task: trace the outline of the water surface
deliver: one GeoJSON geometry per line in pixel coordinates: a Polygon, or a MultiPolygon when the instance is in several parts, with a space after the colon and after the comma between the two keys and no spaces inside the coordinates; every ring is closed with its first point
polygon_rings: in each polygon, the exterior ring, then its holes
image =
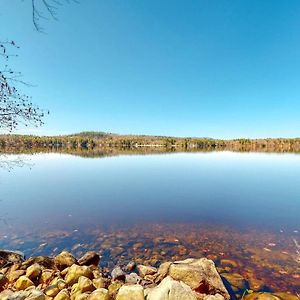
{"type": "Polygon", "coordinates": [[[22,167],[17,166],[9,172],[4,168],[0,169],[0,247],[19,249],[28,254],[54,254],[65,248],[80,254],[91,248],[101,252],[103,266],[128,260],[133,258],[147,260],[153,264],[169,259],[179,259],[192,256],[207,256],[214,259],[222,272],[236,272],[246,277],[253,286],[259,286],[257,290],[271,290],[277,289],[296,292],[299,287],[299,267],[295,260],[295,247],[293,239],[300,240],[300,156],[295,154],[208,152],[204,153],[179,153],[152,155],[129,155],[95,158],[88,158],[56,153],[31,155],[3,156],[2,160],[22,160],[22,167]],[[229,259],[237,263],[226,267],[221,259],[229,259]]]}

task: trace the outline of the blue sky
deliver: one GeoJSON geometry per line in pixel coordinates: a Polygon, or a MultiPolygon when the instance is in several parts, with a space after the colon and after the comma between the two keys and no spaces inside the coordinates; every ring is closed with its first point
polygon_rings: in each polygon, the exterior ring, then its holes
{"type": "Polygon", "coordinates": [[[66,4],[58,8],[59,21],[47,20],[40,21],[47,34],[35,32],[32,22],[30,1],[2,0],[0,4],[0,39],[14,39],[21,47],[18,58],[14,58],[12,64],[24,74],[24,79],[36,86],[23,89],[33,97],[34,102],[49,110],[51,114],[46,120],[46,125],[38,129],[19,130],[23,133],[46,134],[62,134],[90,130],[123,133],[149,134],[183,136],[199,136],[223,138],[242,137],[295,137],[300,135],[300,2],[296,0],[283,1],[275,0],[230,0],[204,0],[179,1],[149,0],[108,1],[92,0],[66,4]]]}

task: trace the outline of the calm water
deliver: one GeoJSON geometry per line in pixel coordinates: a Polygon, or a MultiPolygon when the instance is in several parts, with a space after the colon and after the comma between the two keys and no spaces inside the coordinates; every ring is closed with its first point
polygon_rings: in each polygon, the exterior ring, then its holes
{"type": "Polygon", "coordinates": [[[65,247],[79,255],[87,249],[93,248],[102,253],[104,266],[133,258],[147,260],[154,264],[163,260],[193,256],[208,256],[214,259],[222,271],[243,274],[253,289],[255,279],[261,290],[275,289],[295,291],[300,287],[299,265],[294,261],[295,251],[293,239],[300,241],[300,178],[300,156],[295,154],[277,154],[209,152],[205,153],[180,153],[153,155],[129,155],[99,158],[85,158],[62,154],[47,154],[12,156],[2,156],[2,161],[22,159],[23,167],[17,166],[9,172],[4,168],[0,169],[0,247],[19,249],[28,254],[54,254],[65,247]],[[234,260],[235,264],[225,267],[223,258],[234,260]]]}

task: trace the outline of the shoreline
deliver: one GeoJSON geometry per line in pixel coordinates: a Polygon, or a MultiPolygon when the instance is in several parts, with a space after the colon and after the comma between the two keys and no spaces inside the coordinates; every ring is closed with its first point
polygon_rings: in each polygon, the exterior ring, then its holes
{"type": "Polygon", "coordinates": [[[22,253],[4,250],[0,251],[0,300],[18,299],[43,300],[110,300],[114,299],[121,300],[158,300],[162,299],[177,300],[227,300],[231,299],[262,300],[267,298],[271,300],[297,300],[299,296],[280,291],[268,292],[251,291],[243,278],[233,274],[225,277],[220,275],[213,261],[206,258],[189,258],[182,261],[166,262],[162,263],[157,267],[141,264],[131,261],[126,265],[116,266],[108,272],[99,267],[101,257],[94,251],[88,251],[81,257],[77,259],[68,251],[63,251],[54,257],[40,256],[25,258],[22,253]]]}

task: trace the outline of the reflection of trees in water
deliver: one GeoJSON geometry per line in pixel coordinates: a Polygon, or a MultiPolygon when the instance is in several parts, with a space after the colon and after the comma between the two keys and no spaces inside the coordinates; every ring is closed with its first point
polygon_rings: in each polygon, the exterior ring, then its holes
{"type": "Polygon", "coordinates": [[[19,156],[9,155],[4,154],[0,155],[0,169],[3,169],[10,172],[11,171],[16,168],[29,167],[30,169],[33,165],[30,161],[29,159],[19,156]]]}

